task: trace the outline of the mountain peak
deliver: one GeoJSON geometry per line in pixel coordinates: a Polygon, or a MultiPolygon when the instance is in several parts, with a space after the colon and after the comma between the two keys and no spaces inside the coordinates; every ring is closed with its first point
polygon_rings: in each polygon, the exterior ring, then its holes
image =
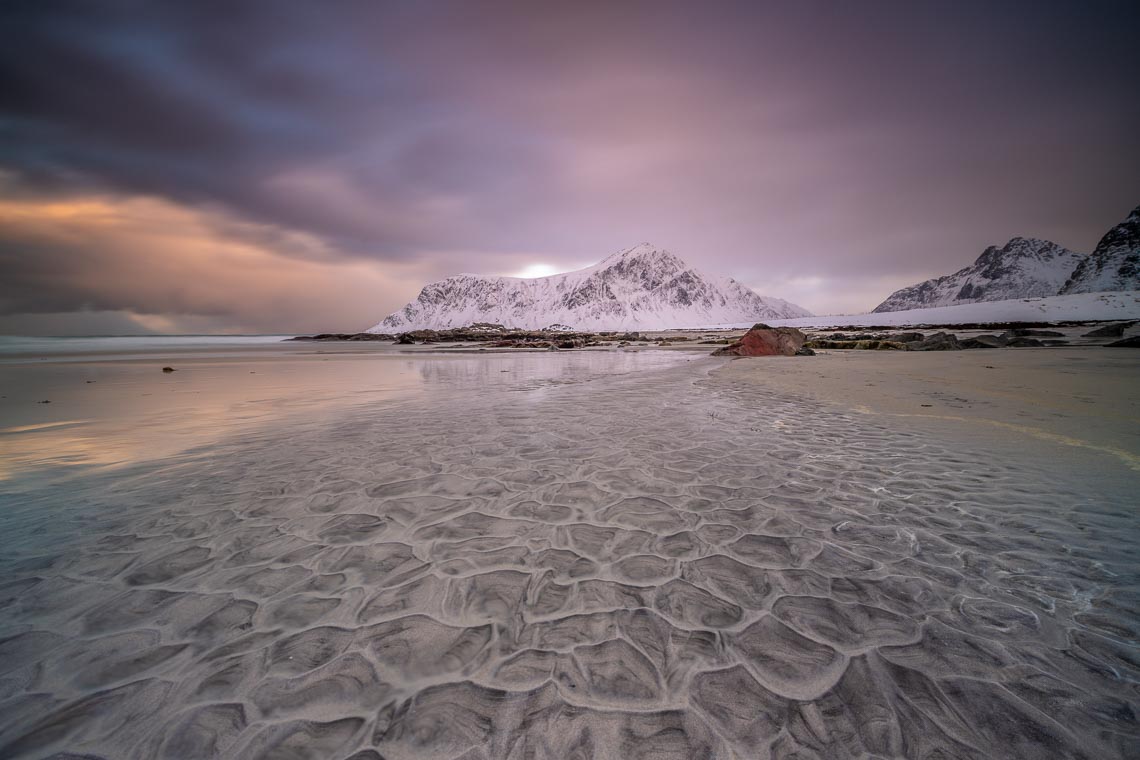
{"type": "Polygon", "coordinates": [[[624,259],[634,259],[659,255],[676,258],[666,250],[659,247],[650,242],[643,242],[628,248],[620,250],[608,256],[599,263],[613,262],[624,259]]]}
{"type": "Polygon", "coordinates": [[[896,291],[873,310],[878,313],[986,301],[1055,295],[1065,282],[1069,275],[1085,257],[1050,241],[1034,238],[1014,237],[1001,247],[990,246],[970,265],[952,274],[928,280],[896,291]]]}
{"type": "Polygon", "coordinates": [[[725,278],[711,277],[696,270],[671,253],[647,241],[622,250],[585,269],[533,279],[462,275],[427,284],[417,299],[371,328],[369,332],[398,332],[419,329],[445,329],[484,321],[524,329],[539,329],[555,323],[588,330],[650,330],[809,316],[804,309],[776,298],[766,298],[725,278]]]}
{"type": "Polygon", "coordinates": [[[1062,290],[1061,294],[1140,289],[1140,205],[1121,222],[1108,231],[1101,239],[1092,253],[1074,271],[1062,290]]]}

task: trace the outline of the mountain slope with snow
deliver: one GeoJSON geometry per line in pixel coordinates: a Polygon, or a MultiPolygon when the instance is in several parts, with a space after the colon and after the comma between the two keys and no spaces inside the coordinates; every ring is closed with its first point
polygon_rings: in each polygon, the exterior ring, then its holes
{"type": "Polygon", "coordinates": [[[1082,260],[1062,289],[1060,294],[1069,294],[1140,289],[1140,206],[1137,206],[1124,221],[1113,228],[1101,239],[1091,255],[1082,260]]]}
{"type": "Polygon", "coordinates": [[[922,282],[896,291],[872,311],[877,313],[1019,298],[1042,297],[1056,295],[1076,268],[1089,258],[1048,241],[1015,237],[1003,247],[989,246],[973,264],[952,274],[922,282]]]}
{"type": "Polygon", "coordinates": [[[445,329],[486,322],[522,329],[539,329],[558,324],[581,330],[657,330],[691,324],[748,321],[809,316],[811,312],[780,299],[761,296],[732,279],[715,277],[699,272],[669,252],[645,243],[615,254],[593,266],[577,271],[531,279],[463,274],[425,285],[417,299],[368,330],[375,333],[391,333],[422,329],[445,329]]]}
{"type": "MultiPolygon", "coordinates": [[[[912,327],[977,323],[1035,322],[1043,323],[1075,321],[1140,320],[1140,290],[1088,293],[986,302],[898,311],[848,315],[831,315],[768,321],[773,326],[786,326],[806,328],[830,328],[848,326],[912,327]]],[[[701,329],[740,329],[752,326],[749,321],[734,323],[691,325],[701,329]]]]}

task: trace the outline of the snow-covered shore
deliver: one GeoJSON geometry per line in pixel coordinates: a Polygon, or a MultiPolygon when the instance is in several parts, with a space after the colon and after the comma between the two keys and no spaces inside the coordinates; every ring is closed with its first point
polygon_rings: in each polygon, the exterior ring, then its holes
{"type": "MultiPolygon", "coordinates": [[[[767,321],[774,326],[811,327],[865,326],[889,326],[893,327],[979,323],[1089,321],[1140,319],[1140,291],[1122,291],[985,302],[960,305],[901,311],[847,315],[829,315],[767,321]]],[[[737,329],[751,326],[743,323],[693,326],[693,329],[737,329]]]]}

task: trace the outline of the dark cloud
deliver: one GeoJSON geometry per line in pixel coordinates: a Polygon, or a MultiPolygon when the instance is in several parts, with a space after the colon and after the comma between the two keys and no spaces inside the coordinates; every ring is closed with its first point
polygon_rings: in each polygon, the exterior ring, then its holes
{"type": "MultiPolygon", "coordinates": [[[[644,239],[817,311],[867,309],[894,287],[963,266],[986,246],[1019,234],[1046,237],[1084,251],[1140,198],[1140,101],[1131,94],[1140,62],[1133,34],[1140,16],[1134,3],[581,3],[538,6],[528,3],[39,2],[6,2],[0,12],[0,162],[6,198],[90,199],[139,211],[136,199],[149,197],[209,218],[211,244],[242,243],[283,261],[283,271],[323,265],[330,278],[352,266],[371,266],[382,291],[359,310],[312,317],[369,323],[414,295],[416,280],[456,271],[498,272],[536,262],[570,266],[644,239]]],[[[264,324],[245,307],[162,283],[113,288],[85,266],[92,259],[134,266],[138,228],[102,239],[97,253],[74,241],[31,239],[25,223],[0,233],[0,268],[8,311],[63,311],[86,308],[162,311],[152,293],[166,291],[170,313],[215,315],[220,324],[264,324]]],[[[172,276],[179,266],[154,267],[154,261],[176,255],[207,261],[184,245],[145,252],[152,277],[172,276]]],[[[254,286],[222,268],[211,279],[254,286]]]]}

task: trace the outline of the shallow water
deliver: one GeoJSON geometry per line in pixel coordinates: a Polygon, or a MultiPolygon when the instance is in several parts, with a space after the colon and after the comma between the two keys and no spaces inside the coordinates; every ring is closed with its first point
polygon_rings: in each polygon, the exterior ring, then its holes
{"type": "MultiPolygon", "coordinates": [[[[122,405],[107,409],[76,382],[73,403],[92,442],[135,439],[136,446],[111,458],[60,463],[29,452],[0,489],[0,757],[43,757],[64,751],[114,758],[265,757],[373,758],[655,757],[1126,757],[1137,754],[1136,475],[1117,463],[968,428],[918,421],[895,428],[717,376],[722,361],[677,351],[456,355],[373,353],[186,359],[185,370],[159,377],[148,362],[67,363],[64,377],[102,365],[122,405]],[[152,404],[138,395],[153,381],[168,392],[152,404]]],[[[9,439],[74,435],[61,425],[8,434],[9,439]]],[[[66,380],[37,375],[35,389],[65,387],[66,380]]]]}

